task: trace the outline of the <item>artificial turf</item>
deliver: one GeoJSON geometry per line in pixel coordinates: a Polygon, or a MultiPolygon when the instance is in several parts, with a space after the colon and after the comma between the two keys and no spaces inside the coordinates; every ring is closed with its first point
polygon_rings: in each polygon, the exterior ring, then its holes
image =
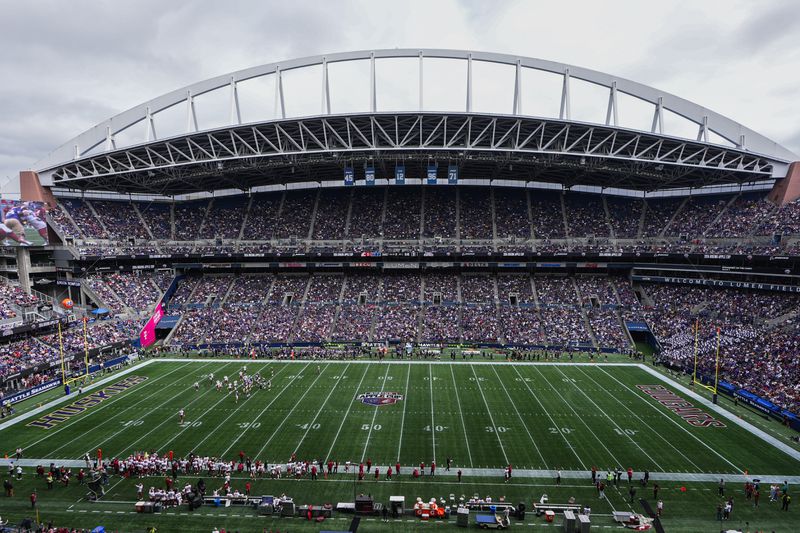
{"type": "MultiPolygon", "coordinates": [[[[689,402],[723,423],[725,427],[695,427],[645,393],[638,385],[658,385],[677,390],[635,365],[517,364],[495,360],[486,364],[411,362],[221,361],[157,360],[130,369],[100,388],[135,375],[147,379],[48,429],[28,424],[80,398],[76,397],[0,431],[3,452],[10,454],[20,445],[26,458],[40,459],[44,463],[75,460],[102,447],[104,458],[154,451],[237,459],[239,452],[272,463],[285,463],[294,452],[299,459],[339,460],[341,473],[319,481],[258,479],[253,482],[253,494],[290,494],[299,504],[352,501],[354,492],[368,492],[383,502],[391,495],[404,495],[408,505],[418,498],[487,495],[529,505],[546,492],[552,501],[573,497],[592,508],[595,524],[613,526],[611,510],[641,510],[637,498],[650,498],[653,481],[644,489],[637,483],[645,469],[654,477],[668,473],[659,483],[666,510],[663,522],[667,531],[719,531],[714,519],[717,497],[715,481],[694,482],[692,474],[743,474],[775,477],[800,475],[800,461],[690,398],[689,402]],[[272,380],[272,388],[239,398],[215,390],[205,377],[210,373],[234,377],[243,366],[272,380]],[[633,468],[637,497],[630,505],[627,481],[607,491],[608,500],[600,500],[584,472],[595,465],[601,472],[614,467],[633,468]],[[382,469],[381,482],[370,478],[360,483],[342,472],[345,461],[356,463],[369,459],[382,469]],[[395,403],[378,407],[360,402],[358,395],[370,392],[395,392],[403,397],[395,403]],[[436,460],[437,476],[411,479],[411,467],[436,460]],[[401,477],[385,481],[385,467],[401,462],[401,477]],[[503,467],[512,463],[515,473],[509,484],[503,481],[503,467]],[[555,487],[553,478],[558,469],[566,474],[561,486],[555,487]],[[466,473],[460,485],[453,474],[460,468],[466,473]],[[180,426],[177,411],[186,410],[186,422],[180,426]],[[448,456],[453,462],[450,473],[443,472],[448,456]]],[[[88,527],[100,524],[122,531],[140,531],[152,523],[162,531],[210,530],[214,525],[242,531],[321,529],[298,520],[259,517],[250,509],[172,509],[157,516],[133,514],[134,480],[112,477],[105,499],[93,504],[82,499],[86,490],[74,483],[49,490],[28,468],[14,498],[0,500],[0,516],[16,522],[30,515],[29,490],[38,489],[41,518],[60,524],[88,527]]],[[[745,503],[740,485],[728,484],[738,501],[731,524],[778,531],[793,531],[792,515],[767,502],[768,487],[762,487],[761,508],[745,503]]],[[[400,530],[435,527],[410,520],[383,525],[379,520],[363,523],[361,531],[400,530]]],[[[348,522],[337,517],[324,528],[346,529],[348,522]]],[[[544,521],[529,514],[525,522],[543,528],[544,521]]],[[[161,486],[164,479],[151,478],[144,483],[161,486]]],[[[242,489],[245,479],[233,479],[234,486],[242,489]]],[[[211,488],[222,480],[206,479],[211,488]]]]}

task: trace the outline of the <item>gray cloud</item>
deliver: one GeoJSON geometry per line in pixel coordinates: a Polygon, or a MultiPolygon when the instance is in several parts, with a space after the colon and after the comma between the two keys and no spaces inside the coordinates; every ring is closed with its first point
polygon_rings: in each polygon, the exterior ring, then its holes
{"type": "MultiPolygon", "coordinates": [[[[543,3],[524,1],[441,0],[437,1],[244,1],[239,2],[134,0],[109,2],[51,0],[32,2],[4,2],[0,24],[0,70],[6,83],[0,90],[0,179],[13,175],[70,138],[110,116],[153,97],[204,78],[258,64],[309,55],[357,49],[404,47],[468,48],[511,53],[573,63],[654,85],[724,113],[800,153],[800,104],[796,97],[799,30],[794,22],[800,14],[800,4],[791,0],[753,3],[745,0],[697,2],[684,0],[662,4],[654,15],[652,3],[636,1],[543,3]]],[[[312,97],[318,96],[318,85],[307,89],[312,97]]]]}

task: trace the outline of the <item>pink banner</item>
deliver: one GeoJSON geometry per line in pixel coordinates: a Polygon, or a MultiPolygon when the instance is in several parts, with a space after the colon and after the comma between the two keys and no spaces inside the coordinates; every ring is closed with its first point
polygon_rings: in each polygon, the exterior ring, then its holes
{"type": "Polygon", "coordinates": [[[156,339],[155,328],[164,315],[163,305],[160,301],[153,314],[142,329],[140,333],[140,343],[142,348],[146,348],[154,343],[156,339]]]}

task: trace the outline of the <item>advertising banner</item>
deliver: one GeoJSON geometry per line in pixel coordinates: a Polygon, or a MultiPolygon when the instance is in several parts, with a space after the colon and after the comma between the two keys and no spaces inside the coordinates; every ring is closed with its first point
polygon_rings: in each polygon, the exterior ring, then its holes
{"type": "Polygon", "coordinates": [[[156,339],[155,328],[164,315],[163,303],[159,302],[152,316],[147,322],[140,332],[140,343],[142,348],[146,348],[154,343],[156,339]]]}

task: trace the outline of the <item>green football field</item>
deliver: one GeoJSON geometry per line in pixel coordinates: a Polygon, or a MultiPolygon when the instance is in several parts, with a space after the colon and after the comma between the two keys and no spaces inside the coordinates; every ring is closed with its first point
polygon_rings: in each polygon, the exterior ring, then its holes
{"type": "MultiPolygon", "coordinates": [[[[643,510],[638,498],[645,498],[655,508],[651,485],[658,482],[665,505],[665,531],[719,531],[715,516],[718,477],[725,476],[737,503],[730,526],[793,531],[792,512],[780,512],[778,503],[768,503],[769,481],[800,481],[800,460],[679,389],[660,374],[638,365],[596,364],[396,362],[360,361],[351,362],[176,360],[153,360],[130,368],[84,394],[88,396],[122,381],[130,386],[120,393],[110,389],[107,398],[68,408],[80,395],[36,413],[29,411],[0,432],[3,453],[11,455],[19,445],[30,463],[78,465],[84,453],[102,449],[104,458],[123,457],[141,451],[238,459],[239,452],[269,463],[286,463],[294,452],[300,460],[339,461],[339,474],[318,481],[257,479],[253,484],[254,494],[291,494],[299,504],[352,501],[354,492],[370,493],[380,501],[391,495],[405,495],[407,504],[415,500],[477,494],[530,504],[546,492],[554,502],[574,497],[578,503],[591,506],[594,525],[616,527],[610,516],[613,510],[643,510]],[[248,371],[272,379],[272,388],[238,398],[210,386],[207,375],[236,377],[245,364],[248,371]],[[636,496],[631,504],[627,475],[600,500],[586,472],[594,465],[601,473],[612,467],[633,468],[636,496]],[[760,508],[745,502],[740,477],[744,473],[763,480],[760,508]],[[356,464],[369,460],[381,471],[379,482],[371,475],[359,484],[343,467],[347,461],[356,464]],[[437,475],[411,479],[412,467],[436,461],[437,475]],[[384,405],[368,405],[358,397],[371,392],[388,399],[384,405]],[[401,463],[401,476],[385,480],[386,466],[401,463]],[[648,487],[641,487],[638,481],[646,469],[652,474],[648,487]],[[513,465],[513,479],[504,483],[503,467],[513,465]],[[553,477],[562,470],[562,484],[556,487],[553,477]],[[178,410],[187,412],[183,425],[178,420],[178,410]],[[459,468],[464,473],[460,485],[454,474],[459,468]],[[444,472],[447,458],[452,460],[451,472],[444,472]]],[[[92,504],[84,499],[85,489],[74,483],[51,490],[27,468],[14,497],[0,500],[0,517],[16,522],[31,514],[28,494],[37,488],[41,518],[72,526],[91,527],[101,524],[122,531],[141,531],[154,524],[162,531],[210,530],[214,525],[243,531],[347,529],[350,517],[338,517],[323,527],[292,519],[264,518],[249,509],[203,507],[192,513],[173,508],[157,516],[134,514],[135,481],[112,476],[104,501],[92,504]]],[[[362,531],[427,529],[433,526],[408,519],[384,525],[379,521],[362,522],[362,531]]],[[[524,522],[531,528],[545,527],[545,521],[529,513],[524,522]]],[[[211,488],[222,484],[221,479],[202,474],[211,488]]],[[[235,475],[232,486],[243,489],[245,480],[235,475]]],[[[164,486],[163,479],[153,477],[145,485],[164,486]]]]}

